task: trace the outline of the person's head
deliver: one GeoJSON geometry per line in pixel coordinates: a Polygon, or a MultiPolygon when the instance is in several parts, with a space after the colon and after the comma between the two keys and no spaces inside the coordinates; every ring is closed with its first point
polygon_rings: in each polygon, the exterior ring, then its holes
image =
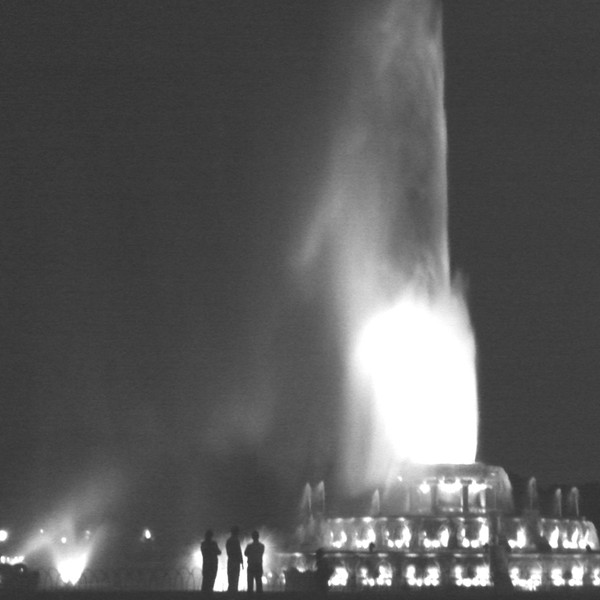
{"type": "Polygon", "coordinates": [[[251,536],[253,541],[258,541],[259,539],[259,532],[255,530],[255,531],[252,532],[251,536]]]}
{"type": "Polygon", "coordinates": [[[213,536],[213,531],[209,529],[205,533],[205,540],[209,541],[212,540],[213,536]]]}
{"type": "Polygon", "coordinates": [[[239,527],[234,525],[235,526],[232,526],[230,531],[232,536],[233,536],[237,537],[239,534],[239,527]]]}

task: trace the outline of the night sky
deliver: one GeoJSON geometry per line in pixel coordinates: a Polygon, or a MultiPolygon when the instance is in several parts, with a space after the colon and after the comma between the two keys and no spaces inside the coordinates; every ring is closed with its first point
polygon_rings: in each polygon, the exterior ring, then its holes
{"type": "MultiPolygon", "coordinates": [[[[186,2],[127,1],[4,2],[0,7],[0,369],[2,486],[0,508],[11,519],[40,518],[71,505],[82,519],[129,518],[131,522],[194,529],[287,521],[306,480],[334,479],[339,442],[335,432],[340,410],[340,360],[331,337],[333,325],[317,295],[300,288],[294,273],[294,253],[323,181],[335,118],[352,65],[339,61],[339,43],[363,1],[222,0],[186,2]]],[[[479,459],[546,483],[599,481],[600,313],[600,4],[594,1],[472,0],[444,4],[444,29],[449,158],[449,233],[453,269],[464,278],[477,341],[481,416],[479,459]]]]}

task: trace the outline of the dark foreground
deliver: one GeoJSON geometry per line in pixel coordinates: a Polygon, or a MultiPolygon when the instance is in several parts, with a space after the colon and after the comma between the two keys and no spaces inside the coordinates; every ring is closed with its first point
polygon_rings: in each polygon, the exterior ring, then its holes
{"type": "Polygon", "coordinates": [[[0,590],[0,599],[47,600],[201,600],[205,598],[216,600],[246,600],[261,597],[265,600],[302,600],[316,598],[335,600],[352,600],[357,599],[380,600],[402,599],[407,600],[532,600],[557,600],[570,599],[577,600],[600,599],[600,588],[567,588],[530,592],[518,591],[500,593],[492,589],[446,589],[367,591],[351,593],[347,592],[331,592],[325,595],[312,592],[266,592],[261,595],[242,592],[235,594],[216,592],[209,594],[193,591],[82,591],[69,589],[46,591],[0,590]]]}

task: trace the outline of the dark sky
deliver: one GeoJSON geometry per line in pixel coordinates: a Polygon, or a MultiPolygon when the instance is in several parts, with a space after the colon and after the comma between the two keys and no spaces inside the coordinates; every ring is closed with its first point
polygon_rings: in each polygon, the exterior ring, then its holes
{"type": "MultiPolygon", "coordinates": [[[[223,0],[184,2],[4,2],[0,8],[0,396],[2,404],[0,455],[4,482],[0,504],[14,518],[55,511],[86,489],[98,499],[89,519],[110,512],[160,524],[225,527],[236,517],[245,526],[274,519],[300,492],[302,482],[333,476],[337,443],[334,426],[339,412],[339,364],[322,304],[307,301],[292,276],[292,253],[323,176],[333,120],[343,96],[343,80],[352,67],[335,61],[338,43],[360,2],[350,1],[223,0]]],[[[546,482],[598,481],[600,368],[600,176],[600,6],[596,1],[463,1],[444,4],[451,259],[468,283],[468,299],[478,343],[481,418],[479,459],[546,482]]]]}

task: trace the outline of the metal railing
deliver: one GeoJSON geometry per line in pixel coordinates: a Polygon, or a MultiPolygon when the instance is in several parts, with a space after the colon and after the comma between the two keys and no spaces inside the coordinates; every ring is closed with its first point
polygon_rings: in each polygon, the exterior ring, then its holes
{"type": "Polygon", "coordinates": [[[136,567],[126,567],[110,569],[86,569],[75,585],[65,584],[58,570],[53,568],[39,570],[39,578],[38,589],[47,590],[70,588],[85,590],[136,590],[140,591],[157,590],[199,590],[202,582],[202,574],[200,569],[196,569],[169,567],[162,568],[136,567]]]}

